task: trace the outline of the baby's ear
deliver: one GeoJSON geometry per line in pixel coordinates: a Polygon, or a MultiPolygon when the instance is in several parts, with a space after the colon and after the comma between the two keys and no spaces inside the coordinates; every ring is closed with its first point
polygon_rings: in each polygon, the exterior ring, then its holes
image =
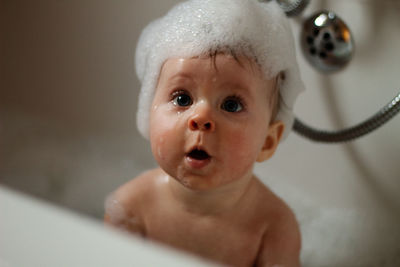
{"type": "Polygon", "coordinates": [[[277,148],[284,131],[285,127],[284,123],[281,121],[276,121],[270,124],[264,145],[258,156],[256,160],[258,162],[262,162],[270,158],[275,152],[277,148]]]}

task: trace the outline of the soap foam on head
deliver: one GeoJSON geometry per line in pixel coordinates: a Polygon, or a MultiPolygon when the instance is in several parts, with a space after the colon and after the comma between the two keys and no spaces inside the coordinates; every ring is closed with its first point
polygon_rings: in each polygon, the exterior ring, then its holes
{"type": "Polygon", "coordinates": [[[162,64],[169,58],[186,58],[209,55],[210,52],[233,53],[246,56],[256,60],[266,78],[271,79],[283,70],[286,78],[281,84],[279,110],[276,119],[284,122],[286,124],[284,138],[292,127],[294,117],[292,111],[295,100],[304,87],[301,80],[296,59],[293,37],[289,23],[284,13],[276,2],[261,3],[256,0],[192,0],[177,5],[173,8],[163,17],[150,23],[141,34],[136,52],[136,71],[142,86],[139,98],[139,105],[137,115],[137,122],[139,130],[144,137],[149,138],[149,127],[150,109],[162,64]]]}

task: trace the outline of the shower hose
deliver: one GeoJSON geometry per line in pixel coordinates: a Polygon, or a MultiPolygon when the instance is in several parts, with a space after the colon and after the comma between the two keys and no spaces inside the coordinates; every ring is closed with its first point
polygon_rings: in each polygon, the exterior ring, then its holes
{"type": "Polygon", "coordinates": [[[295,118],[293,129],[296,132],[300,135],[317,142],[335,143],[351,141],[369,133],[373,131],[381,126],[397,114],[400,110],[400,91],[391,101],[374,115],[362,122],[354,126],[340,130],[336,131],[330,131],[315,129],[307,125],[302,122],[297,118],[295,118]]]}

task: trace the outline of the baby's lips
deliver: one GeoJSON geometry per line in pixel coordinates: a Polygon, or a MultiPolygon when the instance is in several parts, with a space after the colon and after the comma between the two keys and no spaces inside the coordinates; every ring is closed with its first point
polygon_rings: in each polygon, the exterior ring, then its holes
{"type": "Polygon", "coordinates": [[[192,159],[202,161],[200,160],[205,160],[210,159],[210,157],[205,151],[199,150],[194,150],[187,155],[187,156],[192,159]]]}
{"type": "Polygon", "coordinates": [[[207,158],[211,158],[211,156],[209,152],[202,146],[201,146],[195,145],[197,146],[194,146],[185,154],[190,157],[194,157],[207,158]]]}
{"type": "Polygon", "coordinates": [[[186,157],[186,161],[188,165],[192,168],[197,169],[201,169],[207,166],[211,161],[211,157],[200,158],[193,156],[187,155],[186,157]]]}

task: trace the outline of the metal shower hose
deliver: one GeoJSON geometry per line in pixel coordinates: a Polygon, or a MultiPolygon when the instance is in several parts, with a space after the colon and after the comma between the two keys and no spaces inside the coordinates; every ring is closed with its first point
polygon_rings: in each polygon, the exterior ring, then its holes
{"type": "MultiPolygon", "coordinates": [[[[400,92],[391,101],[374,115],[362,122],[352,127],[337,131],[330,131],[315,129],[303,123],[297,118],[295,118],[293,129],[296,133],[314,141],[319,142],[334,143],[351,141],[367,134],[373,131],[381,126],[397,114],[400,110],[400,92]]],[[[310,0],[277,0],[278,3],[288,16],[294,16],[299,15],[308,4],[310,0]]],[[[258,0],[261,2],[267,2],[271,0],[258,0]]]]}
{"type": "Polygon", "coordinates": [[[374,115],[362,122],[354,126],[337,131],[331,131],[321,130],[315,129],[307,125],[302,122],[297,118],[295,118],[293,129],[296,132],[300,135],[317,142],[335,143],[351,141],[369,133],[381,126],[397,114],[400,110],[400,91],[391,101],[374,115]]]}

